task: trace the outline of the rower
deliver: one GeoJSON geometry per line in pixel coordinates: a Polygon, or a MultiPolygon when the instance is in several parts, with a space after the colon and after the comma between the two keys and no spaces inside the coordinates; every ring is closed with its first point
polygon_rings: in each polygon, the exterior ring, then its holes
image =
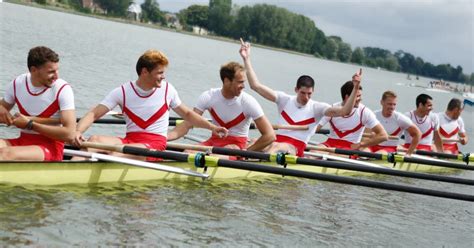
{"type": "Polygon", "coordinates": [[[19,137],[14,139],[0,139],[0,160],[25,160],[48,161],[61,161],[63,157],[64,142],[72,140],[76,125],[74,95],[71,86],[65,81],[58,77],[59,65],[59,55],[48,47],[39,46],[31,49],[28,54],[27,63],[29,72],[16,77],[6,88],[5,95],[0,104],[0,122],[22,129],[19,137]],[[40,123],[41,119],[50,120],[54,118],[56,122],[51,125],[40,123]],[[17,104],[19,112],[12,116],[9,111],[17,104]]]}
{"type": "MultiPolygon", "coordinates": [[[[223,127],[219,127],[210,123],[199,115],[195,113],[182,102],[174,86],[165,80],[165,71],[168,64],[168,59],[162,52],[155,50],[147,50],[138,60],[136,66],[136,71],[138,75],[138,79],[134,82],[130,81],[116,88],[107,95],[103,101],[85,115],[80,121],[77,126],[75,139],[73,144],[79,147],[84,140],[83,134],[91,125],[95,121],[103,116],[118,105],[122,110],[125,118],[126,126],[126,136],[123,138],[100,135],[94,135],[89,138],[89,142],[94,142],[110,144],[126,144],[139,147],[160,150],[166,149],[169,113],[170,108],[184,119],[196,126],[208,129],[217,135],[220,134],[227,136],[227,129],[223,127]]],[[[131,155],[115,154],[119,156],[126,156],[131,157],[131,155]]],[[[152,158],[146,158],[150,161],[156,159],[152,158]]],[[[145,158],[132,157],[138,159],[143,159],[145,158]]]]}
{"type": "Polygon", "coordinates": [[[241,47],[239,52],[243,59],[246,69],[250,87],[255,91],[268,100],[276,103],[278,110],[278,124],[285,125],[308,125],[308,130],[277,130],[276,141],[266,147],[264,151],[270,153],[284,152],[302,157],[308,141],[315,132],[318,121],[325,116],[333,117],[346,115],[350,113],[355,103],[355,97],[359,89],[360,79],[360,74],[354,75],[355,79],[354,89],[344,106],[331,106],[326,103],[314,101],[311,98],[314,88],[314,80],[309,76],[303,75],[298,78],[295,89],[296,96],[292,96],[280,91],[276,91],[263,84],[259,81],[251,63],[250,56],[250,43],[245,43],[241,40],[241,47]]]}
{"type": "MultiPolygon", "coordinates": [[[[437,115],[431,112],[433,108],[433,104],[432,97],[426,94],[419,94],[416,99],[416,104],[417,108],[415,110],[405,113],[418,128],[421,132],[421,138],[419,143],[415,148],[419,150],[432,151],[433,139],[438,152],[443,152],[442,143],[441,138],[439,132],[439,120],[437,115]]],[[[405,130],[405,144],[402,146],[406,149],[409,149],[411,145],[412,141],[412,136],[405,130]]]]}
{"type": "MultiPolygon", "coordinates": [[[[229,128],[229,136],[224,138],[213,135],[201,145],[260,151],[275,140],[275,134],[271,125],[264,113],[262,108],[255,98],[243,91],[246,79],[245,68],[240,64],[236,62],[229,62],[221,67],[220,72],[220,76],[222,83],[222,88],[214,88],[206,91],[201,94],[194,109],[195,112],[201,115],[207,110],[211,116],[212,122],[219,126],[229,128]],[[249,129],[252,119],[261,135],[252,145],[247,145],[249,129]]],[[[184,122],[173,129],[168,135],[168,139],[173,140],[183,136],[193,127],[188,122],[184,122]]]]}
{"type": "MultiPolygon", "coordinates": [[[[397,96],[395,92],[391,91],[385,91],[382,96],[381,102],[382,109],[374,112],[377,119],[378,119],[385,130],[391,137],[395,136],[399,138],[405,130],[410,136],[412,141],[407,151],[407,155],[411,155],[415,150],[421,137],[421,133],[418,129],[408,117],[399,112],[395,110],[397,103],[397,96]]],[[[383,142],[378,145],[372,146],[368,148],[372,151],[370,152],[385,153],[390,153],[397,152],[397,148],[399,140],[390,139],[387,141],[383,142]]]]}
{"type": "MultiPolygon", "coordinates": [[[[388,140],[388,136],[383,127],[377,119],[372,111],[361,103],[362,97],[362,87],[360,86],[357,94],[353,110],[349,115],[338,117],[324,117],[318,124],[317,131],[319,131],[325,124],[330,123],[330,131],[328,139],[323,143],[321,145],[328,147],[347,149],[358,149],[362,150],[368,147],[373,146],[388,140]],[[370,128],[374,134],[370,140],[365,140],[361,141],[365,128],[370,128]]],[[[343,101],[335,104],[332,106],[343,106],[348,101],[356,83],[353,77],[353,81],[347,81],[341,88],[341,96],[343,101]]]]}
{"type": "Polygon", "coordinates": [[[439,131],[443,140],[443,148],[446,153],[458,154],[459,152],[456,140],[459,138],[459,142],[463,145],[467,145],[468,139],[463,120],[461,116],[463,109],[461,100],[453,97],[448,104],[445,112],[438,113],[440,125],[439,131]]]}

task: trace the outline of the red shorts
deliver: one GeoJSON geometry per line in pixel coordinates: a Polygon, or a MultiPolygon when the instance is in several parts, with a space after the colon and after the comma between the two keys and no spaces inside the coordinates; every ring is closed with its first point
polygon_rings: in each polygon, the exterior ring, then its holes
{"type": "Polygon", "coordinates": [[[334,148],[347,149],[351,149],[351,145],[355,143],[353,143],[348,141],[335,139],[329,138],[321,145],[326,145],[324,146],[334,148]]]}
{"type": "MultiPolygon", "coordinates": [[[[424,145],[420,144],[418,145],[417,145],[416,149],[419,150],[426,151],[430,151],[431,153],[432,149],[432,146],[430,145],[424,145]]],[[[404,144],[403,147],[407,149],[410,147],[410,144],[404,144]]]]}
{"type": "Polygon", "coordinates": [[[443,144],[443,150],[445,151],[449,151],[453,154],[459,154],[459,149],[457,143],[453,143],[451,144],[443,144]]]}
{"type": "MultiPolygon", "coordinates": [[[[167,139],[167,138],[161,135],[149,133],[141,132],[131,132],[126,134],[125,138],[120,138],[122,142],[122,144],[141,144],[145,145],[146,148],[151,149],[162,151],[166,149],[167,139]]],[[[163,159],[152,157],[147,157],[146,161],[160,161],[163,159]]]]}
{"type": "Polygon", "coordinates": [[[30,146],[32,145],[40,147],[43,151],[44,155],[44,161],[62,161],[63,159],[64,142],[55,140],[38,134],[33,134],[25,133],[21,132],[20,137],[13,139],[6,139],[12,146],[30,146]]]}
{"type": "Polygon", "coordinates": [[[397,152],[397,146],[384,146],[377,145],[369,147],[370,151],[373,152],[382,151],[380,150],[385,151],[388,153],[392,153],[397,152]]]}
{"type": "Polygon", "coordinates": [[[245,149],[247,146],[247,137],[228,136],[225,138],[221,138],[217,136],[211,136],[209,139],[199,144],[207,146],[223,147],[227,145],[236,145],[241,149],[245,149]]]}
{"type": "Polygon", "coordinates": [[[304,155],[304,151],[306,148],[306,143],[301,141],[287,136],[281,135],[276,135],[276,139],[275,142],[284,143],[286,143],[292,145],[296,148],[296,156],[303,157],[304,155]]]}

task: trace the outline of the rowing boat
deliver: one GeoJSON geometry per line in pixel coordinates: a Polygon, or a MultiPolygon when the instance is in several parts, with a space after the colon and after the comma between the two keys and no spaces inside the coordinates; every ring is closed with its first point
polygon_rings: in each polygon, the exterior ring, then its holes
{"type": "MultiPolygon", "coordinates": [[[[97,161],[73,161],[51,162],[32,162],[6,161],[0,163],[0,183],[20,185],[45,185],[50,186],[55,185],[78,184],[114,183],[135,182],[139,182],[161,180],[201,180],[203,179],[161,171],[131,166],[118,163],[97,161]]],[[[221,167],[217,167],[197,168],[192,164],[184,162],[167,161],[159,163],[208,174],[210,179],[217,180],[268,177],[282,177],[279,175],[274,175],[266,173],[221,167]]],[[[398,163],[394,166],[385,162],[379,161],[373,161],[379,165],[397,170],[433,173],[453,173],[460,170],[421,164],[407,163],[398,163]]],[[[312,172],[351,176],[373,175],[368,173],[338,169],[334,169],[315,166],[289,164],[286,168],[312,172]]],[[[267,165],[281,166],[268,162],[260,162],[267,165]]]]}

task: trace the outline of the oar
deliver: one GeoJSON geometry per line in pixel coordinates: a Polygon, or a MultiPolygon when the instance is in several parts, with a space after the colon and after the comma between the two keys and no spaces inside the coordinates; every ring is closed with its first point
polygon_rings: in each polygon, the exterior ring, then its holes
{"type": "MultiPolygon", "coordinates": [[[[400,140],[400,137],[398,136],[391,135],[387,137],[389,138],[387,139],[392,140],[400,140]]],[[[363,133],[363,137],[366,138],[372,138],[373,136],[373,134],[369,133],[363,133]]]]}
{"type": "Polygon", "coordinates": [[[450,159],[462,161],[467,163],[472,162],[474,162],[474,156],[470,156],[472,155],[470,153],[466,153],[452,154],[435,152],[429,151],[420,150],[416,150],[415,153],[419,155],[430,156],[434,157],[450,159]]]}
{"type": "Polygon", "coordinates": [[[104,154],[96,153],[81,151],[74,150],[64,149],[64,154],[70,156],[76,156],[99,160],[104,161],[120,163],[138,167],[153,169],[168,172],[203,178],[208,178],[209,175],[170,166],[142,161],[132,159],[113,156],[104,154]]]}
{"type": "Polygon", "coordinates": [[[246,170],[286,176],[290,176],[338,183],[368,187],[373,188],[390,190],[423,195],[474,202],[474,195],[470,195],[429,189],[403,185],[394,184],[363,179],[339,176],[319,173],[304,171],[279,167],[275,167],[240,161],[232,161],[210,156],[206,156],[202,153],[194,154],[190,154],[178,152],[162,151],[151,150],[144,148],[120,145],[107,145],[98,149],[118,151],[129,154],[151,157],[155,157],[193,163],[197,166],[216,167],[223,167],[246,170]]]}
{"type": "Polygon", "coordinates": [[[392,163],[402,162],[410,163],[414,163],[430,165],[434,166],[451,168],[469,170],[474,170],[474,166],[465,165],[456,163],[448,162],[450,161],[432,160],[411,157],[398,154],[391,153],[387,154],[382,154],[362,151],[356,150],[348,150],[344,149],[323,147],[313,146],[307,146],[308,149],[313,149],[315,150],[329,152],[337,154],[350,155],[357,155],[363,157],[372,158],[385,161],[392,163]]]}
{"type": "Polygon", "coordinates": [[[281,153],[277,154],[270,154],[261,152],[249,151],[219,147],[187,144],[170,143],[166,144],[168,149],[185,149],[207,152],[224,155],[238,156],[263,160],[277,163],[281,165],[290,164],[295,164],[316,166],[330,168],[356,171],[389,175],[394,176],[404,177],[453,183],[468,185],[474,185],[474,180],[460,178],[456,178],[438,175],[427,174],[415,172],[396,170],[371,163],[363,161],[360,161],[328,155],[313,153],[306,153],[309,155],[320,157],[325,157],[333,160],[337,160],[340,162],[333,161],[317,160],[308,158],[304,158],[281,153]]]}
{"type": "Polygon", "coordinates": [[[447,139],[448,138],[443,138],[442,141],[444,143],[450,143],[452,142],[461,143],[461,139],[457,138],[447,139]]]}

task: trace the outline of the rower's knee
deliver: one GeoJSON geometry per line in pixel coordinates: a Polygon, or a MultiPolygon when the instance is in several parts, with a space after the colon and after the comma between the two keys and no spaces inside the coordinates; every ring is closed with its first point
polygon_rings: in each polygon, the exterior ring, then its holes
{"type": "Polygon", "coordinates": [[[0,160],[14,160],[16,159],[16,155],[12,150],[7,147],[3,147],[5,148],[0,148],[0,160]]]}

